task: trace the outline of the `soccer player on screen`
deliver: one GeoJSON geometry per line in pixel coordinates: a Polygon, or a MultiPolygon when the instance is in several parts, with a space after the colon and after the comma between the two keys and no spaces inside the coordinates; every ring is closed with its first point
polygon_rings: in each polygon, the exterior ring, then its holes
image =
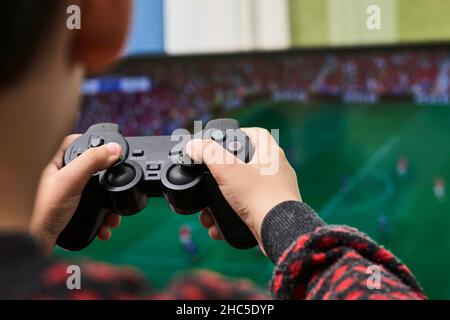
{"type": "Polygon", "coordinates": [[[445,180],[441,177],[436,177],[434,181],[433,190],[435,196],[438,201],[442,201],[445,199],[446,191],[445,184],[445,180]]]}
{"type": "Polygon", "coordinates": [[[407,158],[405,157],[401,157],[397,159],[396,169],[397,175],[402,178],[406,176],[408,174],[409,168],[409,162],[407,158]]]}
{"type": "Polygon", "coordinates": [[[179,232],[179,237],[180,243],[184,251],[187,252],[192,262],[195,262],[199,260],[199,257],[198,246],[195,242],[192,237],[192,230],[190,226],[185,224],[184,224],[180,227],[179,232]]]}

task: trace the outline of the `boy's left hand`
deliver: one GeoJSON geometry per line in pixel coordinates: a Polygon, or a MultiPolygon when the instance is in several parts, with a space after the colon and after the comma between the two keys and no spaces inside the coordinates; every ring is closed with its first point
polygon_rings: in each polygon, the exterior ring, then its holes
{"type": "MultiPolygon", "coordinates": [[[[70,144],[81,135],[71,135],[66,138],[54,157],[44,170],[42,174],[37,192],[34,208],[30,225],[30,231],[33,236],[39,243],[46,254],[52,254],[59,235],[71,219],[79,203],[82,191],[92,175],[97,172],[108,168],[118,160],[121,151],[119,144],[112,143],[96,148],[90,149],[63,168],[63,159],[65,151],[70,144]]],[[[111,232],[110,228],[116,228],[120,223],[120,216],[110,213],[106,219],[104,224],[99,231],[97,235],[100,240],[108,240],[111,236],[111,232]]]]}

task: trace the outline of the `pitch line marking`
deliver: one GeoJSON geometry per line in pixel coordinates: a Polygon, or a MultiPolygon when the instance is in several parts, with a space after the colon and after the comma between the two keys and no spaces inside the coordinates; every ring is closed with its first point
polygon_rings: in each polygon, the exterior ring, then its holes
{"type": "Polygon", "coordinates": [[[339,209],[342,214],[340,212],[340,217],[346,217],[361,213],[369,210],[375,208],[375,207],[384,203],[394,194],[396,188],[391,178],[384,172],[375,168],[373,171],[369,172],[368,176],[371,176],[378,179],[383,182],[385,186],[384,190],[377,195],[373,196],[371,199],[358,202],[358,203],[343,207],[339,209]]]}
{"type": "Polygon", "coordinates": [[[331,214],[342,202],[348,194],[351,191],[374,169],[375,165],[389,153],[392,149],[400,140],[398,135],[391,138],[378,149],[374,152],[372,156],[363,164],[349,180],[349,188],[345,191],[338,191],[319,211],[320,216],[323,218],[328,218],[331,214]]]}

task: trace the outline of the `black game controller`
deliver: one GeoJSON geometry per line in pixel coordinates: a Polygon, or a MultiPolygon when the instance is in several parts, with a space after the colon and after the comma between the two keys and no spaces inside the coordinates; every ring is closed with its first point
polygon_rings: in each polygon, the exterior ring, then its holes
{"type": "Polygon", "coordinates": [[[92,242],[109,212],[126,216],[136,214],[145,208],[150,197],[165,197],[173,211],[179,214],[193,214],[205,208],[209,209],[223,238],[233,247],[243,249],[254,247],[257,243],[250,230],[225,200],[216,182],[204,164],[194,164],[184,152],[185,144],[194,137],[206,139],[211,138],[228,150],[243,162],[248,162],[253,153],[249,138],[239,128],[239,122],[231,119],[220,119],[210,121],[205,128],[193,136],[187,132],[183,134],[168,136],[124,137],[121,133],[118,125],[105,123],[93,125],[79,138],[70,145],[66,151],[64,158],[65,166],[89,148],[94,148],[110,142],[115,142],[121,145],[122,153],[118,162],[110,168],[93,175],[83,191],[79,205],[73,217],[57,239],[57,243],[60,247],[74,251],[83,249],[92,242]]]}

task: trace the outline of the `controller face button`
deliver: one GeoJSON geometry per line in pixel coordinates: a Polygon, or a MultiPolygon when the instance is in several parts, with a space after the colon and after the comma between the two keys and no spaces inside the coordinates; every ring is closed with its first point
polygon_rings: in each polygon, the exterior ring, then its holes
{"type": "Polygon", "coordinates": [[[124,186],[128,184],[133,180],[135,176],[135,173],[134,168],[126,164],[122,165],[124,166],[117,167],[107,171],[105,175],[106,175],[105,178],[108,184],[109,185],[113,187],[119,187],[124,186]]]}
{"type": "Polygon", "coordinates": [[[228,144],[228,150],[233,153],[237,153],[241,151],[243,147],[242,143],[238,141],[234,141],[228,144]]]}
{"type": "Polygon", "coordinates": [[[224,132],[221,130],[216,129],[211,132],[211,139],[212,139],[217,142],[220,142],[224,140],[226,136],[225,132],[224,132]]]}
{"type": "Polygon", "coordinates": [[[137,150],[133,150],[132,155],[132,156],[139,157],[143,156],[144,154],[144,150],[140,149],[135,149],[137,150]]]}
{"type": "Polygon", "coordinates": [[[148,165],[147,166],[147,170],[150,171],[159,171],[161,168],[161,164],[150,164],[148,165]]]}
{"type": "Polygon", "coordinates": [[[103,145],[105,141],[103,138],[99,137],[94,137],[96,138],[92,138],[90,143],[90,147],[95,148],[103,145]]]}

